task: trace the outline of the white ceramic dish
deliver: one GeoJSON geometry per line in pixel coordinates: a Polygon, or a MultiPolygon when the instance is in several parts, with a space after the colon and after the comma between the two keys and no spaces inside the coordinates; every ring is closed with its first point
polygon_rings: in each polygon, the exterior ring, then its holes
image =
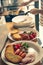
{"type": "Polygon", "coordinates": [[[13,25],[18,26],[25,26],[28,25],[26,26],[30,25],[34,25],[33,22],[34,24],[33,19],[33,18],[29,16],[25,15],[27,16],[23,15],[19,15],[21,16],[17,16],[12,19],[13,20],[11,21],[16,23],[13,25]]]}
{"type": "MultiPolygon", "coordinates": [[[[42,59],[43,53],[42,54],[43,51],[41,47],[37,44],[33,43],[35,42],[27,41],[17,41],[11,44],[11,45],[16,43],[27,42],[31,48],[33,48],[36,55],[35,61],[31,63],[27,64],[28,65],[33,65],[37,63],[42,59]]],[[[2,60],[8,65],[16,65],[18,64],[14,64],[12,63],[7,61],[5,57],[5,53],[6,45],[1,54],[1,56],[2,60]]],[[[29,52],[34,52],[32,50],[29,52]]]]}
{"type": "Polygon", "coordinates": [[[25,20],[26,18],[26,16],[22,15],[24,16],[17,16],[12,19],[12,22],[19,23],[25,20]]]}
{"type": "MultiPolygon", "coordinates": [[[[13,39],[13,37],[10,35],[14,33],[10,33],[8,34],[8,37],[11,41],[17,41],[15,39],[13,39]]],[[[36,37],[33,39],[31,41],[35,39],[38,37],[38,35],[37,32],[36,32],[36,37]]],[[[17,33],[20,34],[23,33],[24,31],[21,31],[17,33]]],[[[26,31],[27,33],[31,31],[26,31]]],[[[31,30],[32,31],[32,30],[31,30]]],[[[33,31],[34,31],[34,30],[33,31]]],[[[36,30],[35,30],[36,31],[36,30]]]]}
{"type": "Polygon", "coordinates": [[[8,37],[11,41],[15,41],[12,37],[10,32],[8,35],[8,37]]]}

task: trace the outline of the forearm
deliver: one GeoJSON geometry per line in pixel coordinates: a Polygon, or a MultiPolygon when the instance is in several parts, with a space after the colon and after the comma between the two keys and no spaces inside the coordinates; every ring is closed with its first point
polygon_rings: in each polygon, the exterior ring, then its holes
{"type": "Polygon", "coordinates": [[[43,10],[41,9],[33,8],[35,9],[31,9],[30,12],[31,13],[36,15],[37,14],[42,14],[43,16],[43,10]]]}
{"type": "Polygon", "coordinates": [[[43,10],[39,10],[39,13],[42,14],[43,14],[43,10]]]}
{"type": "Polygon", "coordinates": [[[28,1],[28,3],[40,1],[38,0],[32,0],[28,1]]]}
{"type": "Polygon", "coordinates": [[[40,1],[38,0],[28,0],[30,1],[24,3],[27,3],[28,5],[28,3],[40,1]]]}
{"type": "Polygon", "coordinates": [[[29,0],[28,2],[24,2],[19,6],[25,6],[32,2],[38,1],[40,0],[29,0]]]}

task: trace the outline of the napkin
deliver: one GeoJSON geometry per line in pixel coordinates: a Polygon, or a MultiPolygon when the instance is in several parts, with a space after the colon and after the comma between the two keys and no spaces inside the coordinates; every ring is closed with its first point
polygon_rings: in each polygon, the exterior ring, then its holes
{"type": "Polygon", "coordinates": [[[3,25],[0,25],[0,52],[1,52],[5,44],[5,42],[7,38],[8,32],[7,28],[5,24],[1,24],[3,25]]]}
{"type": "Polygon", "coordinates": [[[0,16],[0,25],[5,24],[6,24],[5,16],[0,16]]]}

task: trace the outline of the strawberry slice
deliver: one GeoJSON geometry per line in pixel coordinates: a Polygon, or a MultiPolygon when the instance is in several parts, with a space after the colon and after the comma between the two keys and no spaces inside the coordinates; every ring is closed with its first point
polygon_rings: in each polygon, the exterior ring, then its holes
{"type": "Polygon", "coordinates": [[[28,38],[28,34],[24,33],[26,34],[20,34],[22,38],[22,40],[27,40],[28,38]]]}
{"type": "Polygon", "coordinates": [[[30,39],[33,39],[34,38],[32,34],[29,35],[30,39]]]}
{"type": "Polygon", "coordinates": [[[20,49],[21,45],[22,44],[16,44],[14,45],[13,46],[13,47],[15,50],[20,49]]]}
{"type": "Polygon", "coordinates": [[[31,40],[30,36],[28,34],[28,40],[31,40]]]}
{"type": "Polygon", "coordinates": [[[36,33],[34,33],[32,34],[34,38],[36,37],[36,33]]]}

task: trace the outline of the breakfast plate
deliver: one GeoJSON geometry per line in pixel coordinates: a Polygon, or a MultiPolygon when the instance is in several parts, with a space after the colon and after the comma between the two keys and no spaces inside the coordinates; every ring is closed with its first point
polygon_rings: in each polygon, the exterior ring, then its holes
{"type": "MultiPolygon", "coordinates": [[[[3,61],[4,61],[6,64],[8,64],[8,65],[21,65],[21,62],[19,62],[20,60],[19,61],[17,60],[18,58],[17,56],[20,55],[21,50],[20,49],[23,48],[22,51],[23,51],[24,48],[25,51],[22,54],[20,57],[22,57],[22,63],[23,63],[23,65],[33,65],[37,63],[42,59],[42,55],[43,55],[42,51],[43,52],[42,48],[38,44],[35,44],[34,42],[31,42],[31,41],[17,41],[12,43],[12,44],[6,45],[1,54],[1,57],[3,61]],[[20,50],[19,55],[17,51],[18,49],[20,50]],[[20,44],[19,47],[14,47],[17,46],[19,44],[20,44]],[[23,54],[26,53],[25,58],[23,54]],[[13,55],[11,56],[11,54],[13,54],[14,53],[14,56],[13,55]],[[28,60],[31,58],[31,61],[28,60]],[[19,63],[15,63],[15,62],[19,62],[19,63]],[[12,46],[13,46],[13,49],[12,49],[12,46]],[[26,59],[28,59],[27,62],[26,59]],[[21,47],[20,45],[22,45],[21,47]],[[9,50],[11,50],[10,52],[9,50]],[[14,52],[13,52],[14,49],[14,52]],[[9,55],[10,55],[10,58],[9,55]],[[16,55],[16,58],[15,55],[16,55]],[[9,59],[11,59],[9,60],[9,59]],[[16,61],[15,60],[16,59],[16,61]],[[33,59],[35,59],[33,60],[33,59]],[[15,51],[16,50],[16,51],[15,51]],[[10,54],[9,53],[10,53],[10,54]],[[8,55],[9,54],[9,55],[8,55]],[[13,56],[13,57],[12,56],[13,56]],[[25,60],[24,60],[25,59],[25,60]],[[12,61],[13,60],[13,61],[12,61]]],[[[19,59],[20,59],[20,58],[19,59]]]]}
{"type": "Polygon", "coordinates": [[[24,40],[32,40],[30,41],[35,40],[36,40],[38,35],[38,34],[36,30],[32,30],[28,31],[20,31],[17,33],[10,33],[9,32],[8,37],[11,41],[15,41],[24,40]]]}

